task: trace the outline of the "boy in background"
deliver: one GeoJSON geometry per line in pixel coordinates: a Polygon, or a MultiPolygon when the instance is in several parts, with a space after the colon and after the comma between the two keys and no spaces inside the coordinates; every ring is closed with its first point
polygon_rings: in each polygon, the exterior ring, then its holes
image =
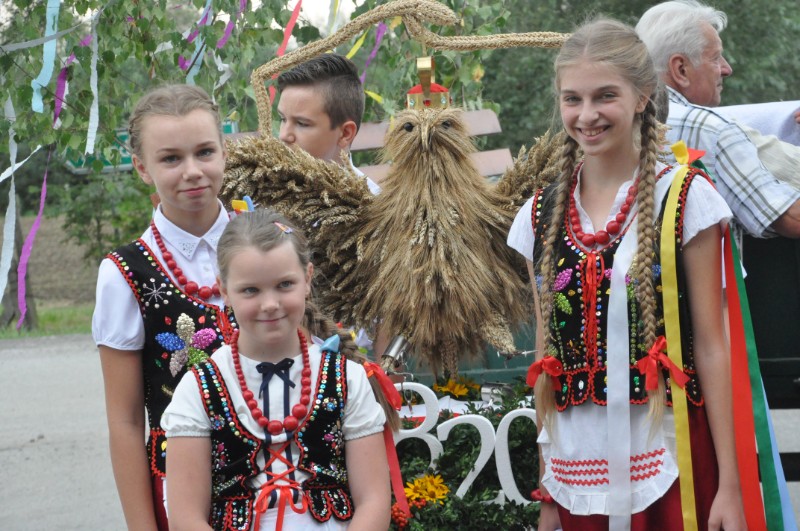
{"type": "Polygon", "coordinates": [[[327,53],[309,60],[280,75],[276,81],[280,96],[277,110],[281,121],[279,138],[285,145],[301,148],[314,157],[348,166],[359,176],[365,177],[369,188],[374,195],[380,193],[380,186],[353,166],[349,150],[360,127],[364,108],[364,91],[355,65],[347,58],[337,54],[327,53]]]}

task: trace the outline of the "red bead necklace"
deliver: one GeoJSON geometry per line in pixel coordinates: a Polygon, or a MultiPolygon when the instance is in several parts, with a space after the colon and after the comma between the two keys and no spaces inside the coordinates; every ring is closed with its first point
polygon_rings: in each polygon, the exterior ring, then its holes
{"type": "Polygon", "coordinates": [[[291,410],[291,415],[287,416],[282,422],[278,420],[270,420],[264,416],[252,391],[249,390],[241,367],[238,346],[239,331],[235,329],[230,346],[235,370],[243,396],[250,410],[253,417],[262,428],[266,428],[271,435],[277,435],[285,430],[290,432],[295,430],[299,426],[300,420],[304,419],[307,413],[310,402],[311,388],[311,373],[308,349],[305,337],[301,331],[297,331],[302,353],[303,367],[301,374],[301,396],[298,404],[294,405],[291,410]]]}
{"type": "Polygon", "coordinates": [[[207,300],[214,296],[220,296],[219,286],[216,282],[211,287],[207,286],[200,287],[195,281],[188,281],[181,268],[177,266],[173,256],[167,249],[153,220],[151,222],[151,229],[155,240],[167,265],[182,288],[188,295],[196,295],[200,298],[207,300]]]}
{"type": "Polygon", "coordinates": [[[638,189],[638,177],[630,187],[624,202],[620,207],[620,212],[616,214],[615,218],[607,223],[605,230],[600,230],[593,234],[584,232],[581,223],[575,200],[575,190],[578,182],[577,177],[580,167],[580,165],[575,171],[571,188],[570,193],[568,214],[573,234],[585,247],[592,247],[596,244],[604,245],[610,242],[613,237],[620,232],[635,201],[638,189]]]}

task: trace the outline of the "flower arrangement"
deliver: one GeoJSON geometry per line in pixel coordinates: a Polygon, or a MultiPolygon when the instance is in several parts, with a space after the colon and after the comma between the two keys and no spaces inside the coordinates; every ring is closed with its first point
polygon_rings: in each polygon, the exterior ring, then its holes
{"type": "MultiPolygon", "coordinates": [[[[533,530],[538,518],[538,503],[524,505],[507,501],[502,506],[493,502],[501,489],[493,455],[462,499],[455,495],[456,491],[473,466],[480,450],[479,437],[475,429],[467,425],[458,425],[452,429],[441,454],[435,463],[435,470],[428,469],[430,454],[426,443],[418,439],[407,439],[400,442],[397,448],[411,514],[405,514],[396,503],[392,508],[392,530],[422,531],[463,529],[466,521],[471,529],[533,530]]],[[[538,450],[536,444],[536,428],[528,419],[520,419],[512,422],[509,431],[509,447],[514,478],[519,489],[527,499],[537,486],[538,470],[538,450]]],[[[510,390],[494,408],[480,408],[470,403],[467,413],[480,415],[488,419],[496,429],[503,416],[518,407],[531,391],[522,381],[512,385],[510,390]]],[[[437,382],[432,388],[438,397],[449,396],[463,400],[480,400],[480,385],[464,377],[437,382]]],[[[439,414],[438,424],[454,417],[450,411],[444,410],[439,414]]],[[[405,427],[414,427],[417,423],[407,418],[404,422],[405,427]]]]}
{"type": "Polygon", "coordinates": [[[473,380],[464,376],[460,376],[456,379],[449,378],[437,380],[433,387],[434,392],[439,396],[449,396],[456,399],[463,400],[480,400],[480,385],[473,380]]]}

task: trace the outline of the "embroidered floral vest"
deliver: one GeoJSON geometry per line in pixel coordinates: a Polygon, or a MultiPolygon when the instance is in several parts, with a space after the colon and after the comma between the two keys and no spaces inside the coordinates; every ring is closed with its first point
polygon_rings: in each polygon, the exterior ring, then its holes
{"type": "Polygon", "coordinates": [[[158,477],[165,476],[166,436],[160,425],[160,419],[171,399],[175,388],[188,367],[206,358],[222,345],[231,336],[232,324],[221,309],[202,300],[188,295],[173,283],[146,243],[140,239],[117,249],[107,255],[116,265],[133,292],[139,305],[144,324],[145,342],[142,353],[142,368],[144,383],[144,396],[150,430],[147,445],[151,474],[158,477]]]}
{"type": "MultiPolygon", "coordinates": [[[[303,495],[308,502],[309,511],[317,521],[326,522],[333,516],[343,522],[353,517],[353,504],[347,481],[343,432],[344,408],[347,398],[346,357],[338,353],[323,350],[317,388],[312,396],[312,407],[308,416],[295,433],[294,438],[300,453],[297,468],[312,475],[302,484],[303,495]]],[[[247,485],[248,480],[258,476],[259,470],[256,459],[265,442],[251,433],[242,425],[233,408],[227,406],[232,403],[228,389],[214,361],[210,358],[192,368],[198,383],[211,424],[212,472],[212,504],[209,522],[215,530],[250,530],[256,492],[247,485]]]]}
{"type": "MultiPolygon", "coordinates": [[[[607,405],[606,370],[607,313],[614,256],[628,228],[603,248],[589,251],[568,230],[569,223],[566,213],[556,243],[555,280],[552,288],[553,310],[549,326],[553,340],[550,353],[563,364],[563,373],[558,378],[560,386],[555,390],[556,408],[562,412],[568,407],[582,404],[591,399],[596,404],[607,405]]],[[[693,361],[691,322],[686,294],[686,283],[682,265],[681,244],[685,201],[691,181],[698,172],[692,169],[683,181],[675,225],[679,305],[684,363],[682,368],[690,379],[685,388],[688,400],[695,405],[702,405],[702,397],[693,361]]],[[[646,355],[651,345],[643,345],[641,338],[644,323],[639,319],[640,311],[635,295],[635,280],[626,274],[627,301],[630,349],[630,401],[634,404],[645,404],[648,398],[645,388],[645,377],[634,364],[646,355]]],[[[533,229],[537,239],[544,234],[551,210],[555,185],[537,191],[534,197],[532,213],[533,229]]],[[[653,274],[656,292],[657,310],[657,336],[664,334],[660,255],[658,243],[661,236],[661,223],[664,209],[662,204],[661,215],[657,221],[655,238],[653,274]]],[[[534,251],[534,269],[539,280],[541,245],[536,245],[534,251]]],[[[667,384],[667,404],[672,405],[668,370],[663,369],[667,384]]],[[[667,174],[672,168],[666,168],[658,177],[667,174]]]]}

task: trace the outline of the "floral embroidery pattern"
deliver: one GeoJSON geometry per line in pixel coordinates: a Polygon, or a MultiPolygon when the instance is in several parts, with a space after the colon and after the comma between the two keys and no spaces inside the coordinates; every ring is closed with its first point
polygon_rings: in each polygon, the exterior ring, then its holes
{"type": "Polygon", "coordinates": [[[182,314],[178,317],[176,328],[177,334],[169,332],[164,332],[156,335],[156,339],[161,346],[171,353],[170,362],[170,371],[173,376],[177,375],[184,366],[191,366],[208,358],[208,354],[202,350],[209,346],[216,338],[216,332],[211,328],[203,328],[196,332],[194,321],[186,314],[182,314]]]}

